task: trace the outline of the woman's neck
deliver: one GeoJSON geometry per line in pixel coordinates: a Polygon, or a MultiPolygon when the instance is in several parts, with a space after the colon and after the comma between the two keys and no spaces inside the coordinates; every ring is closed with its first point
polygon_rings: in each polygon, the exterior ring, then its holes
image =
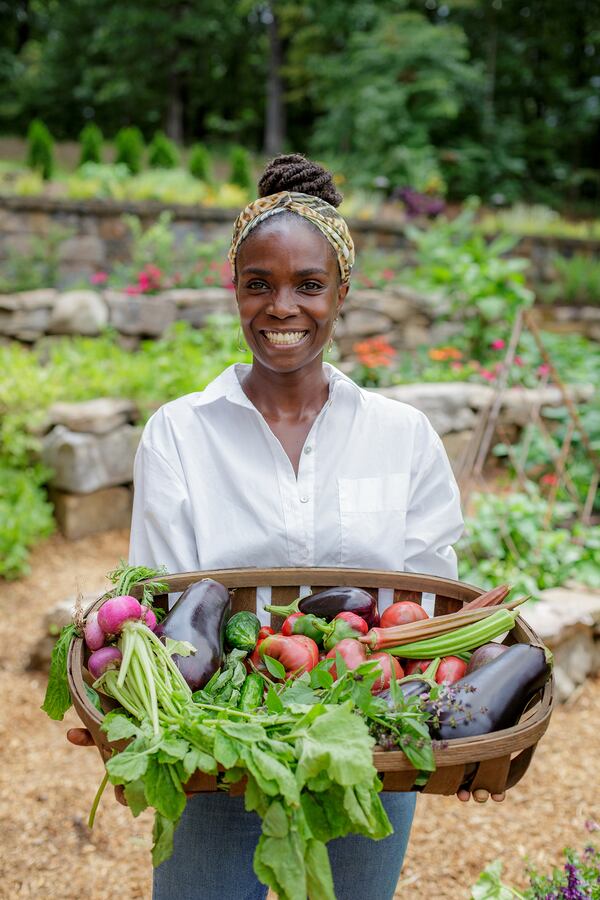
{"type": "Polygon", "coordinates": [[[242,384],[245,394],[265,417],[274,420],[288,419],[298,421],[308,417],[315,417],[327,401],[329,393],[328,377],[323,365],[321,355],[309,364],[296,371],[285,373],[274,372],[254,361],[242,384]]]}

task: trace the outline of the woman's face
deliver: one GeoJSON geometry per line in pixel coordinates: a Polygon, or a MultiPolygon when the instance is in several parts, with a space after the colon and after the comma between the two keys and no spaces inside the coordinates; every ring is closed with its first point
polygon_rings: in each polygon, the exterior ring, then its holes
{"type": "Polygon", "coordinates": [[[236,262],[236,292],[242,330],[255,360],[274,372],[294,372],[320,357],[331,335],[334,321],[348,291],[348,285],[340,284],[338,262],[326,238],[299,217],[276,216],[263,223],[241,243],[236,262]]]}

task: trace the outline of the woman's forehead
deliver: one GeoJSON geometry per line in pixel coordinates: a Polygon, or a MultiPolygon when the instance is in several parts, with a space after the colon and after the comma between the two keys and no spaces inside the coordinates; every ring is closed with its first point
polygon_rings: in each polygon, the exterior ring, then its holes
{"type": "Polygon", "coordinates": [[[293,214],[277,214],[264,221],[251,232],[241,243],[238,253],[238,268],[251,264],[253,259],[260,256],[284,255],[290,259],[301,259],[304,265],[311,264],[329,267],[333,264],[337,269],[337,258],[331,245],[321,232],[309,222],[293,214]]]}

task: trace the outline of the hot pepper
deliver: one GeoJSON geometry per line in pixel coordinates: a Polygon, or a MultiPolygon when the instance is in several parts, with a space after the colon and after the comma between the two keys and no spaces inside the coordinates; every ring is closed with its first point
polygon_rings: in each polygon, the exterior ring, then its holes
{"type": "Polygon", "coordinates": [[[257,649],[262,660],[266,655],[278,661],[285,667],[287,677],[300,674],[305,671],[310,671],[318,663],[319,653],[316,643],[310,638],[304,635],[289,635],[276,634],[266,638],[257,649]]]}
{"type": "Polygon", "coordinates": [[[328,623],[312,614],[307,615],[300,612],[296,612],[287,617],[284,622],[281,629],[281,634],[286,636],[295,635],[304,635],[310,638],[320,645],[323,640],[323,626],[328,628],[328,623]]]}
{"type": "Polygon", "coordinates": [[[335,616],[331,623],[321,626],[324,647],[328,652],[335,647],[341,640],[355,638],[368,633],[368,626],[365,620],[361,617],[351,612],[342,612],[335,616]]]}

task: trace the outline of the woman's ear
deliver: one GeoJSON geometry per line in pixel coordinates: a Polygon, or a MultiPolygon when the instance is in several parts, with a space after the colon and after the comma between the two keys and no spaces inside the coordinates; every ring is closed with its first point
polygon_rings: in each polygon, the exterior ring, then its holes
{"type": "Polygon", "coordinates": [[[338,300],[336,308],[336,317],[340,312],[345,300],[349,290],[350,286],[350,282],[340,283],[338,290],[338,300]]]}

